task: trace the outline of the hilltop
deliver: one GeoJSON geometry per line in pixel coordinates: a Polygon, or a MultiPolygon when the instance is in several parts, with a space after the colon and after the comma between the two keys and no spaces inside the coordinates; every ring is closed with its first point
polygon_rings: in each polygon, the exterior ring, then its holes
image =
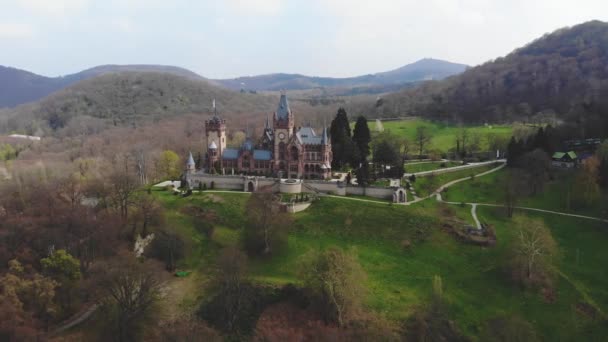
{"type": "MultiPolygon", "coordinates": [[[[86,79],[37,101],[9,109],[0,110],[0,132],[17,132],[35,135],[74,135],[98,133],[112,126],[136,126],[160,119],[173,118],[187,114],[200,115],[202,121],[213,112],[212,102],[215,98],[220,115],[244,130],[247,123],[254,127],[263,123],[263,119],[277,108],[278,94],[254,94],[229,90],[218,86],[207,80],[179,76],[171,73],[143,72],[105,73],[95,77],[86,79]]],[[[319,102],[300,96],[290,95],[292,108],[298,115],[299,120],[304,120],[308,123],[315,122],[319,125],[336,112],[339,106],[350,108],[358,107],[357,98],[342,99],[338,98],[329,99],[319,102]]]]}
{"type": "Polygon", "coordinates": [[[608,23],[592,21],[572,27],[561,29],[546,35],[505,56],[469,69],[463,73],[441,81],[431,82],[384,97],[368,108],[380,116],[420,115],[432,119],[469,122],[508,121],[536,116],[552,116],[562,120],[576,120],[580,118],[592,121],[599,119],[608,106],[608,102],[604,95],[608,89],[608,71],[605,67],[608,63],[608,23]]]}
{"type": "Polygon", "coordinates": [[[256,91],[264,90],[269,91],[284,90],[299,90],[317,88],[358,88],[361,93],[361,87],[372,93],[383,92],[390,90],[395,90],[396,86],[400,86],[421,81],[442,79],[462,72],[467,69],[467,65],[435,59],[423,59],[418,61],[390,71],[353,77],[341,78],[308,76],[299,74],[291,74],[281,73],[253,76],[240,77],[232,79],[219,79],[214,81],[230,89],[237,90],[242,89],[256,91]]]}
{"type": "Polygon", "coordinates": [[[70,86],[80,81],[92,78],[103,74],[123,72],[148,72],[165,73],[197,80],[204,80],[203,77],[189,70],[173,66],[153,65],[104,65],[98,66],[65,76],[53,77],[48,77],[40,75],[24,70],[4,66],[0,66],[0,108],[5,107],[12,107],[29,102],[35,101],[45,97],[52,93],[70,86]]]}

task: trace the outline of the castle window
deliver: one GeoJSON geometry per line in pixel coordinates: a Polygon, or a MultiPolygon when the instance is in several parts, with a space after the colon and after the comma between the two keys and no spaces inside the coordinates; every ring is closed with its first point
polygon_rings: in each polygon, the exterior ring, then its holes
{"type": "Polygon", "coordinates": [[[279,158],[280,160],[284,160],[285,158],[286,150],[286,146],[284,142],[280,142],[279,145],[279,158]]]}
{"type": "Polygon", "coordinates": [[[293,161],[297,161],[298,159],[298,150],[294,145],[291,149],[291,156],[293,161]]]}

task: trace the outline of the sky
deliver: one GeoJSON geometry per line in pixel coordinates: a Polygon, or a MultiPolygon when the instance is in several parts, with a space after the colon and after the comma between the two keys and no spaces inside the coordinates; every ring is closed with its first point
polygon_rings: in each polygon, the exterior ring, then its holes
{"type": "Polygon", "coordinates": [[[22,0],[0,0],[0,65],[16,67],[47,76],[65,75],[101,64],[159,64],[180,66],[210,78],[223,78],[281,72],[321,76],[348,77],[390,70],[424,58],[434,58],[475,65],[503,56],[548,32],[592,20],[608,21],[608,0],[602,0],[259,0],[22,0]]]}

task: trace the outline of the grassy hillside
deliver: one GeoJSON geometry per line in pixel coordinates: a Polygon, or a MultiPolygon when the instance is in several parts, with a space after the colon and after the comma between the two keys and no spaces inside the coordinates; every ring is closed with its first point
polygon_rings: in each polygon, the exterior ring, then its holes
{"type": "MultiPolygon", "coordinates": [[[[121,72],[104,74],[81,82],[34,103],[0,111],[0,130],[5,132],[16,131],[31,134],[53,134],[71,125],[76,125],[78,132],[99,131],[99,127],[108,124],[116,126],[124,125],[135,126],[147,121],[185,114],[201,114],[201,122],[213,113],[212,102],[215,98],[219,113],[233,125],[234,129],[244,129],[248,120],[253,125],[262,125],[265,118],[276,110],[279,95],[253,94],[226,90],[207,81],[179,76],[167,73],[141,72],[121,72]],[[79,119],[71,123],[74,118],[79,119]]],[[[308,100],[300,101],[295,97],[290,103],[298,122],[313,122],[320,127],[325,118],[330,118],[344,102],[312,103],[308,100]]]]}
{"type": "Polygon", "coordinates": [[[148,72],[165,73],[197,80],[204,80],[204,78],[189,70],[173,66],[153,65],[102,65],[69,75],[56,77],[48,77],[39,75],[23,70],[7,67],[0,66],[0,108],[7,107],[12,107],[29,102],[38,100],[43,98],[54,92],[58,91],[74,84],[80,81],[104,74],[124,72],[148,72]]]}
{"type": "MultiPolygon", "coordinates": [[[[432,200],[409,207],[351,201],[334,198],[322,198],[307,210],[296,215],[296,222],[290,233],[288,251],[270,260],[253,260],[252,271],[254,279],[263,283],[281,284],[297,282],[297,261],[306,251],[334,245],[356,248],[359,259],[369,276],[366,284],[371,292],[366,305],[394,320],[401,322],[409,317],[418,305],[425,303],[431,294],[432,277],[439,274],[443,279],[444,291],[449,307],[450,316],[461,330],[473,338],[478,335],[487,320],[500,315],[518,315],[529,321],[545,340],[591,340],[601,338],[608,330],[600,322],[589,319],[574,310],[578,303],[590,301],[604,312],[608,309],[607,279],[603,262],[608,256],[608,252],[603,246],[606,236],[600,225],[587,222],[581,226],[578,220],[539,215],[550,226],[564,253],[559,265],[563,275],[559,280],[557,299],[552,303],[545,302],[540,295],[512,286],[503,268],[507,261],[506,250],[512,235],[508,222],[496,211],[485,208],[479,210],[482,220],[497,226],[498,246],[490,248],[482,248],[461,244],[439,229],[438,204],[432,200]],[[409,252],[402,249],[401,242],[406,239],[413,243],[409,252]],[[584,251],[578,259],[572,257],[583,245],[584,251]],[[578,227],[578,234],[571,236],[572,227],[578,227]]],[[[155,192],[170,211],[169,224],[178,227],[190,243],[191,251],[182,265],[202,274],[209,274],[214,256],[220,247],[238,243],[244,220],[243,205],[248,198],[247,194],[204,193],[183,198],[164,192],[155,192]],[[189,219],[177,210],[187,205],[195,205],[216,211],[218,215],[215,235],[210,240],[194,230],[189,219]]],[[[462,210],[455,206],[459,216],[467,214],[462,210]]]]}
{"type": "MultiPolygon", "coordinates": [[[[568,193],[572,191],[572,184],[575,174],[573,171],[559,171],[554,174],[554,179],[549,181],[542,192],[534,196],[523,196],[516,205],[521,206],[585,215],[597,217],[608,217],[608,208],[606,205],[606,195],[604,194],[603,200],[598,200],[593,206],[579,208],[575,207],[573,203],[568,204],[568,193]]],[[[455,185],[449,189],[444,199],[456,202],[475,202],[482,203],[503,204],[504,200],[503,193],[509,169],[504,169],[495,173],[476,179],[472,182],[465,182],[455,185]]]]}
{"type": "MultiPolygon", "coordinates": [[[[385,131],[392,133],[399,137],[404,137],[413,142],[415,141],[416,131],[417,127],[426,127],[432,138],[428,149],[436,149],[445,152],[456,147],[456,137],[461,128],[460,126],[447,124],[421,119],[413,119],[411,120],[389,121],[382,122],[382,126],[385,131]]],[[[470,137],[478,135],[480,139],[480,150],[487,150],[488,146],[487,136],[494,135],[506,139],[510,138],[512,134],[512,126],[508,125],[476,125],[466,126],[470,137]]],[[[377,130],[376,124],[370,121],[369,126],[372,131],[377,130]]]]}

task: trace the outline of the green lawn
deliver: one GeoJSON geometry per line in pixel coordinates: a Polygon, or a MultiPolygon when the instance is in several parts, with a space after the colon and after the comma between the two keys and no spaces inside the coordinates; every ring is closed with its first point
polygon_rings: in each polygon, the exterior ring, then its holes
{"type": "MultiPolygon", "coordinates": [[[[570,171],[559,171],[554,174],[554,179],[548,182],[545,187],[544,191],[536,195],[521,198],[516,206],[522,206],[599,217],[603,217],[608,216],[605,211],[608,209],[605,204],[608,199],[606,194],[592,206],[588,207],[573,207],[572,203],[568,205],[568,194],[570,186],[574,173],[570,171]]],[[[457,202],[471,202],[501,204],[504,203],[503,197],[504,189],[509,170],[506,168],[495,173],[482,177],[471,182],[463,182],[450,187],[444,197],[445,200],[457,202]]]]}
{"type": "MultiPolygon", "coordinates": [[[[508,261],[506,250],[512,234],[508,222],[497,209],[479,208],[478,212],[483,221],[493,223],[497,229],[498,245],[492,248],[482,248],[461,244],[439,229],[438,204],[431,200],[407,207],[323,197],[305,211],[295,215],[295,224],[291,227],[288,251],[271,259],[251,260],[251,273],[255,280],[264,283],[283,284],[298,281],[298,263],[301,256],[309,250],[323,248],[332,245],[355,249],[361,263],[368,274],[367,285],[369,289],[368,306],[394,320],[401,321],[409,317],[418,305],[426,303],[431,293],[433,275],[442,277],[451,317],[462,331],[474,338],[486,320],[499,314],[515,314],[523,317],[532,323],[545,340],[599,340],[608,333],[608,327],[582,317],[572,309],[585,298],[604,311],[608,312],[608,280],[605,262],[608,258],[608,250],[604,246],[607,232],[597,223],[546,215],[536,215],[544,218],[553,231],[564,252],[559,268],[569,280],[563,277],[559,280],[557,301],[546,304],[538,294],[524,291],[510,284],[502,266],[508,261]],[[412,248],[405,252],[400,245],[403,240],[412,241],[412,248]]],[[[165,192],[155,192],[170,211],[167,216],[168,223],[186,235],[191,234],[190,251],[184,263],[203,273],[210,273],[213,259],[220,247],[237,243],[244,224],[244,206],[249,194],[197,194],[186,198],[170,195],[165,192]],[[219,217],[213,239],[207,239],[193,229],[189,220],[177,211],[188,205],[195,205],[216,211],[219,217]]],[[[454,207],[460,217],[466,217],[470,207],[454,207]]]]}
{"type": "Polygon", "coordinates": [[[495,168],[500,165],[494,164],[483,165],[483,166],[451,172],[439,174],[431,176],[417,177],[415,182],[412,184],[418,197],[424,197],[429,195],[442,185],[451,181],[479,174],[495,168]]]}
{"type": "MultiPolygon", "coordinates": [[[[447,152],[450,149],[455,147],[457,134],[461,128],[457,125],[451,125],[419,119],[413,120],[391,121],[382,122],[384,130],[409,139],[414,142],[417,127],[422,126],[426,127],[431,134],[432,138],[429,149],[437,149],[443,152],[447,152]]],[[[467,126],[470,136],[480,134],[481,150],[487,150],[487,138],[488,134],[494,134],[507,139],[511,137],[512,133],[512,126],[508,125],[491,125],[487,126],[467,126]]],[[[369,125],[372,132],[376,131],[376,124],[371,121],[369,125]]]]}
{"type": "Polygon", "coordinates": [[[423,162],[411,164],[405,164],[405,173],[416,173],[420,172],[429,171],[458,166],[463,164],[460,162],[456,162],[452,161],[446,162],[439,161],[437,162],[423,162]]]}

